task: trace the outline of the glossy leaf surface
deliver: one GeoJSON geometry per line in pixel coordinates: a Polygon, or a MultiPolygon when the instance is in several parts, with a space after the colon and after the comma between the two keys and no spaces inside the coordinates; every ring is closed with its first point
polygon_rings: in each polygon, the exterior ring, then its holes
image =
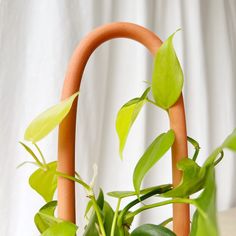
{"type": "Polygon", "coordinates": [[[47,164],[47,169],[38,168],[40,169],[38,169],[30,176],[29,181],[30,186],[42,196],[46,202],[52,201],[54,193],[57,187],[57,178],[56,174],[57,162],[52,162],[47,164]]]}
{"type": "Polygon", "coordinates": [[[116,122],[116,129],[119,139],[119,149],[120,157],[123,158],[123,150],[130,130],[132,126],[143,106],[145,104],[147,95],[151,88],[147,88],[141,97],[132,99],[124,105],[122,107],[119,111],[117,115],[116,122]]]}
{"type": "Polygon", "coordinates": [[[157,53],[155,57],[153,74],[152,79],[152,93],[154,98],[157,105],[166,110],[170,108],[177,100],[181,94],[182,89],[183,85],[183,73],[178,59],[175,52],[173,45],[173,41],[174,33],[162,44],[157,53]]]}
{"type": "Polygon", "coordinates": [[[197,205],[197,209],[198,208],[194,214],[193,219],[190,236],[204,236],[206,235],[217,236],[219,235],[217,226],[216,209],[216,195],[215,174],[214,167],[212,166],[207,169],[207,174],[204,191],[202,193],[195,201],[197,205]]]}
{"type": "Polygon", "coordinates": [[[40,233],[44,232],[46,230],[50,227],[58,222],[56,218],[54,220],[54,213],[57,205],[57,201],[51,201],[44,205],[35,216],[34,219],[35,224],[37,227],[40,233]]]}
{"type": "Polygon", "coordinates": [[[165,227],[160,225],[148,224],[144,224],[135,229],[131,234],[131,236],[176,236],[172,231],[165,227]]]}
{"type": "Polygon", "coordinates": [[[140,187],[143,179],[147,173],[156,163],[169,149],[172,145],[173,145],[175,136],[173,130],[169,130],[167,133],[163,133],[156,138],[147,149],[143,155],[138,162],[134,170],[133,177],[133,184],[136,192],[139,197],[140,191],[140,187]]]}
{"type": "Polygon", "coordinates": [[[76,225],[70,222],[62,222],[57,224],[56,224],[47,229],[42,235],[43,236],[75,236],[78,228],[76,225]]]}
{"type": "Polygon", "coordinates": [[[42,113],[33,120],[27,128],[25,132],[24,139],[28,141],[30,141],[34,143],[40,140],[50,133],[55,127],[61,123],[61,122],[66,116],[70,110],[73,103],[75,99],[78,95],[78,92],[77,92],[67,99],[63,101],[58,104],[53,106],[42,113]]]}

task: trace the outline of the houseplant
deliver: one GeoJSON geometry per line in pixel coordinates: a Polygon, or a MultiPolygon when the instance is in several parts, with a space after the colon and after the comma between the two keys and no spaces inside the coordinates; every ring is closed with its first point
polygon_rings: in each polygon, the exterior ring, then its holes
{"type": "MultiPolygon", "coordinates": [[[[34,159],[33,164],[39,167],[30,177],[29,182],[32,188],[38,192],[44,199],[46,203],[35,216],[36,225],[42,235],[76,235],[77,227],[73,222],[73,212],[67,204],[74,201],[71,197],[64,198],[60,189],[58,200],[62,207],[64,202],[68,207],[69,211],[59,208],[59,218],[53,216],[58,202],[52,200],[57,186],[57,177],[61,183],[61,189],[64,188],[64,193],[71,190],[73,196],[73,182],[77,183],[85,189],[89,200],[85,215],[91,210],[88,223],[84,231],[84,235],[92,236],[101,235],[113,235],[117,236],[126,235],[188,235],[188,204],[195,205],[196,211],[192,220],[190,236],[218,235],[216,216],[214,168],[222,160],[224,147],[236,152],[236,130],[231,133],[219,147],[218,146],[200,167],[196,162],[199,151],[199,144],[189,136],[188,140],[196,149],[192,158],[186,158],[181,150],[181,160],[173,159],[174,167],[174,179],[173,184],[164,184],[160,186],[153,186],[145,189],[141,189],[142,180],[149,171],[171,147],[178,150],[187,145],[179,146],[180,136],[186,131],[178,131],[174,122],[172,122],[172,129],[158,136],[148,147],[134,168],[133,179],[134,190],[128,191],[119,191],[107,193],[111,196],[117,198],[117,206],[114,211],[105,199],[102,190],[96,196],[93,190],[94,181],[89,184],[83,180],[79,173],[73,171],[73,161],[70,162],[70,154],[68,160],[64,159],[65,163],[72,163],[72,168],[67,166],[64,170],[59,158],[58,169],[57,162],[47,163],[37,143],[60,123],[59,140],[59,150],[66,149],[68,145],[73,147],[74,143],[66,136],[68,132],[73,136],[75,127],[72,121],[78,95],[78,86],[74,86],[69,93],[74,89],[76,92],[68,98],[39,115],[27,128],[25,134],[25,140],[31,142],[39,154],[36,154],[28,144],[20,142],[34,159]],[[174,228],[175,233],[164,226],[173,219],[168,219],[159,224],[148,224],[142,225],[132,231],[130,227],[134,217],[145,210],[173,203],[182,203],[175,205],[179,214],[183,213],[183,219],[177,219],[184,222],[185,228],[182,233],[180,227],[174,228]],[[125,208],[120,209],[121,199],[136,196],[125,208]],[[132,208],[144,200],[153,198],[155,203],[141,206],[134,210],[132,208]],[[193,193],[200,192],[198,197],[190,198],[193,193]],[[163,201],[155,202],[157,194],[163,201]],[[61,131],[67,127],[67,133],[61,131]],[[69,129],[66,121],[70,121],[69,129]]],[[[155,55],[155,60],[152,81],[149,87],[144,91],[142,95],[129,101],[119,110],[116,121],[116,128],[120,143],[119,150],[121,157],[129,131],[143,106],[148,102],[166,111],[171,120],[176,104],[181,104],[182,100],[183,73],[172,44],[174,33],[162,45],[155,55]]],[[[107,36],[106,40],[117,36],[134,38],[134,31],[128,31],[130,24],[111,25],[111,33],[107,36]],[[119,29],[118,34],[114,36],[114,28],[119,29]],[[124,25],[127,32],[132,32],[124,36],[124,25]]],[[[84,41],[79,49],[84,51],[87,60],[89,56],[85,45],[94,41],[84,41]]],[[[132,25],[141,35],[143,29],[132,25]]],[[[174,210],[174,227],[178,223],[174,210]]],[[[73,73],[73,69],[68,72],[67,79],[73,73]]],[[[141,36],[138,40],[145,43],[145,39],[141,36]]],[[[96,42],[92,47],[91,52],[97,47],[96,42]]],[[[80,62],[82,69],[86,65],[80,62]]],[[[100,38],[99,44],[105,40],[100,38]]],[[[155,36],[149,34],[150,38],[155,36]]],[[[182,138],[187,139],[184,134],[182,138]]]]}

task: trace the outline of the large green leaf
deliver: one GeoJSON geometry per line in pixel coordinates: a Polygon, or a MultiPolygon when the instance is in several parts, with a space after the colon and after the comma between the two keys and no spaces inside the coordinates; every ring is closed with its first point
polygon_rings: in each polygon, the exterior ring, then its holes
{"type": "Polygon", "coordinates": [[[176,234],[172,232],[172,231],[165,227],[160,225],[148,224],[144,224],[135,229],[131,234],[131,236],[176,236],[176,234]]]}
{"type": "Polygon", "coordinates": [[[63,101],[58,104],[53,106],[42,113],[33,120],[27,128],[25,132],[24,138],[25,140],[30,141],[34,143],[40,140],[46,136],[48,134],[58,125],[59,125],[69,112],[75,99],[78,95],[78,92],[77,92],[67,99],[63,101]]]}
{"type": "Polygon", "coordinates": [[[167,152],[174,142],[175,137],[174,132],[173,130],[169,130],[167,133],[163,133],[156,138],[147,149],[143,155],[138,162],[134,170],[133,177],[133,184],[136,192],[139,197],[140,192],[140,188],[142,181],[146,174],[165,153],[167,152]]]}
{"type": "Polygon", "coordinates": [[[45,231],[42,235],[43,236],[76,236],[76,232],[78,228],[76,225],[70,222],[64,222],[58,223],[52,226],[45,231]]]}
{"type": "MultiPolygon", "coordinates": [[[[170,184],[167,184],[163,185],[155,186],[147,188],[140,190],[140,195],[143,195],[153,191],[154,190],[158,190],[160,191],[155,194],[160,194],[165,192],[171,189],[172,189],[172,185],[170,184]]],[[[107,193],[109,196],[116,198],[124,198],[137,195],[138,194],[134,191],[115,191],[107,193]]]]}
{"type": "Polygon", "coordinates": [[[157,105],[164,109],[168,109],[176,102],[180,95],[182,90],[183,84],[183,73],[178,59],[175,52],[172,41],[173,41],[174,33],[164,42],[157,52],[155,58],[153,74],[152,79],[152,93],[154,98],[157,105]]]}
{"type": "Polygon", "coordinates": [[[57,178],[56,174],[57,162],[51,162],[46,165],[44,169],[40,168],[38,169],[30,176],[29,181],[30,186],[42,196],[45,200],[47,202],[51,201],[53,198],[54,193],[57,187],[57,178]]]}
{"type": "Polygon", "coordinates": [[[227,137],[222,145],[223,148],[227,148],[233,151],[236,151],[236,129],[234,129],[234,131],[227,137]]]}
{"type": "Polygon", "coordinates": [[[116,122],[116,129],[119,139],[119,149],[120,157],[123,158],[123,150],[130,130],[133,124],[146,101],[146,99],[147,95],[151,88],[147,88],[141,97],[132,99],[124,105],[122,107],[119,111],[117,115],[116,122]]]}
{"type": "Polygon", "coordinates": [[[212,236],[217,236],[219,235],[217,226],[216,209],[216,193],[215,174],[214,167],[213,165],[207,168],[207,172],[205,186],[204,190],[200,196],[196,199],[194,200],[197,206],[197,210],[194,214],[192,223],[190,236],[203,236],[207,235],[212,236]]]}
{"type": "Polygon", "coordinates": [[[40,233],[44,232],[46,230],[53,225],[59,222],[58,221],[55,217],[54,219],[54,213],[57,205],[57,201],[51,201],[44,205],[35,216],[34,219],[35,224],[37,227],[40,233]]]}
{"type": "Polygon", "coordinates": [[[205,177],[204,173],[205,173],[193,160],[189,159],[181,159],[177,164],[177,168],[182,171],[183,171],[183,176],[181,181],[179,185],[173,189],[167,192],[162,194],[162,196],[167,197],[186,197],[198,191],[203,188],[205,177]]]}

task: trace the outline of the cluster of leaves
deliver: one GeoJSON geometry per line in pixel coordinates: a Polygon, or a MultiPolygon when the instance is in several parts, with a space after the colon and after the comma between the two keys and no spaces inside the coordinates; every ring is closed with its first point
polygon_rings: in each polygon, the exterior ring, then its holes
{"type": "MultiPolygon", "coordinates": [[[[117,205],[115,211],[105,199],[102,189],[97,197],[93,190],[94,181],[90,184],[86,183],[77,172],[74,176],[69,176],[64,173],[57,172],[57,162],[53,162],[47,163],[37,143],[56,127],[65,118],[78,94],[77,92],[71,97],[52,107],[34,119],[25,132],[25,140],[31,142],[31,146],[24,143],[20,143],[33,158],[34,162],[30,162],[39,168],[30,176],[29,181],[30,186],[38,193],[42,196],[46,203],[36,214],[34,220],[39,232],[44,236],[75,236],[78,228],[75,224],[57,218],[54,213],[58,202],[53,199],[54,194],[57,187],[57,177],[60,176],[74,181],[84,188],[89,199],[85,214],[85,216],[88,222],[83,232],[83,236],[125,236],[129,235],[134,236],[174,236],[175,234],[165,226],[173,219],[168,219],[158,224],[144,224],[135,229],[131,232],[130,227],[135,216],[146,210],[174,203],[186,203],[194,205],[196,209],[192,220],[190,236],[204,236],[206,235],[217,236],[218,232],[216,214],[216,197],[215,174],[215,166],[220,162],[223,157],[223,149],[228,149],[236,152],[236,129],[231,133],[219,147],[217,147],[201,166],[196,162],[200,147],[194,139],[188,137],[188,141],[194,146],[195,152],[192,158],[186,158],[177,163],[177,168],[183,172],[182,179],[178,186],[174,187],[170,184],[165,184],[157,186],[141,189],[142,182],[148,172],[167,152],[172,146],[175,140],[174,130],[170,130],[157,136],[154,140],[148,147],[135,166],[133,174],[133,182],[134,190],[128,191],[115,191],[107,193],[109,196],[117,199],[117,205]],[[131,198],[133,199],[121,210],[121,201],[125,198],[131,198]],[[151,198],[154,199],[154,203],[141,205],[139,203],[151,198]],[[191,195],[200,191],[199,197],[191,198],[191,195]],[[164,200],[156,202],[156,195],[164,200]],[[32,146],[36,148],[38,154],[34,153],[32,146]]],[[[120,143],[119,152],[123,160],[123,152],[129,132],[131,128],[142,108],[147,102],[168,111],[178,99],[181,94],[183,83],[183,73],[173,47],[173,40],[174,34],[172,34],[163,44],[156,55],[155,60],[151,87],[147,88],[141,96],[131,100],[121,107],[117,115],[116,124],[116,128],[120,143]],[[153,101],[149,97],[152,90],[153,101]]]]}

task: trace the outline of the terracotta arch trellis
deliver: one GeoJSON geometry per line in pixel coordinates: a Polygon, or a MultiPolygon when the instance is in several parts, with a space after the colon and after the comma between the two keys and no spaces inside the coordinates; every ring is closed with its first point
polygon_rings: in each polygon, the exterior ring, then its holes
{"type": "MultiPolygon", "coordinates": [[[[80,42],[73,55],[69,64],[68,69],[64,83],[62,94],[62,100],[70,96],[74,93],[79,90],[80,84],[85,66],[90,56],[95,49],[104,42],[114,38],[128,38],[137,41],[145,46],[153,56],[154,56],[162,43],[158,36],[146,28],[130,23],[122,22],[118,22],[105,25],[96,29],[89,34],[80,42]]],[[[58,159],[58,170],[69,175],[74,175],[75,169],[75,140],[76,120],[77,102],[75,102],[69,114],[61,124],[59,128],[58,159]]],[[[188,156],[187,149],[187,142],[186,125],[183,99],[182,94],[177,102],[170,108],[169,113],[170,127],[174,130],[176,138],[172,150],[172,163],[173,183],[175,187],[180,182],[181,176],[181,172],[176,168],[176,164],[179,160],[188,156]]],[[[58,183],[58,216],[63,219],[75,222],[75,189],[74,182],[59,176],[58,183]]],[[[189,233],[189,227],[190,223],[189,216],[189,204],[173,204],[173,220],[174,232],[179,236],[187,236],[189,233]]]]}

